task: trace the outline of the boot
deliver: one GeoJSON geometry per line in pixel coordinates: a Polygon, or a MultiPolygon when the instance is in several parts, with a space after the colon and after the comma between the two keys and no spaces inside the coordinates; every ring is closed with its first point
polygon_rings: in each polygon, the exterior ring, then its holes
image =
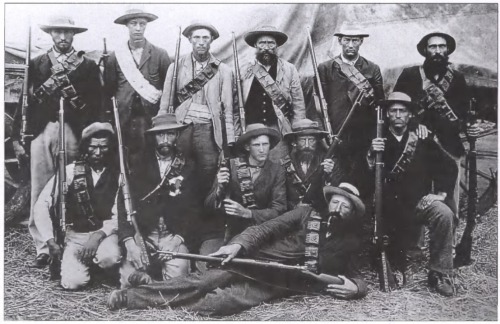
{"type": "Polygon", "coordinates": [[[116,310],[127,307],[127,292],[124,288],[124,290],[113,290],[110,295],[108,299],[107,305],[110,310],[116,310]]]}
{"type": "Polygon", "coordinates": [[[445,275],[439,272],[431,270],[428,276],[428,283],[430,287],[435,289],[438,293],[445,297],[449,297],[454,295],[454,287],[453,282],[449,275],[445,275]]]}

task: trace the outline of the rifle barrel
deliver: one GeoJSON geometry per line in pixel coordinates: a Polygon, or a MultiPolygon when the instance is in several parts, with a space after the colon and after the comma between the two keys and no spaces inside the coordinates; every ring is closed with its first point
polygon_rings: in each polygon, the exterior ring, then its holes
{"type": "Polygon", "coordinates": [[[28,102],[29,84],[29,66],[31,58],[31,24],[29,24],[28,29],[27,41],[25,63],[25,70],[23,84],[22,102],[21,113],[21,142],[23,145],[27,144],[27,139],[33,137],[33,135],[28,134],[28,124],[27,117],[29,106],[28,102]]]}
{"type": "Polygon", "coordinates": [[[60,228],[62,232],[66,232],[66,194],[67,190],[66,179],[66,170],[65,133],[64,105],[64,98],[62,97],[60,98],[59,119],[59,134],[60,132],[59,141],[59,181],[59,206],[60,228]]]}
{"type": "Polygon", "coordinates": [[[241,81],[241,77],[239,68],[239,64],[238,51],[237,49],[235,35],[233,31],[232,33],[232,41],[234,61],[236,80],[238,103],[238,104],[240,119],[241,128],[243,134],[246,130],[246,121],[244,107],[242,90],[241,81]]]}
{"type": "Polygon", "coordinates": [[[177,87],[177,81],[178,67],[179,57],[181,38],[181,28],[179,25],[178,30],[178,38],[176,43],[176,47],[174,61],[173,74],[172,79],[172,83],[170,89],[169,105],[167,111],[167,113],[172,114],[174,113],[175,95],[176,97],[177,87]]]}

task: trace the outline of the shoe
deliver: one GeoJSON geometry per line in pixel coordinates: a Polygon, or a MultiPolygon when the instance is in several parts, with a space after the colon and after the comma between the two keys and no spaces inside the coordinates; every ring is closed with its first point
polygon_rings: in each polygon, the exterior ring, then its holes
{"type": "Polygon", "coordinates": [[[49,263],[49,259],[50,259],[49,255],[45,253],[41,253],[35,258],[29,266],[29,267],[33,268],[37,268],[41,269],[46,267],[49,263]]]}
{"type": "Polygon", "coordinates": [[[110,294],[109,298],[108,299],[107,305],[110,310],[116,310],[124,308],[128,307],[127,306],[127,296],[125,288],[124,290],[113,290],[110,294]]]}
{"type": "Polygon", "coordinates": [[[151,284],[153,281],[150,275],[145,272],[141,270],[136,270],[129,276],[128,280],[131,286],[134,287],[138,287],[136,286],[151,284]]]}
{"type": "Polygon", "coordinates": [[[453,282],[449,276],[435,271],[430,270],[428,277],[428,283],[430,287],[435,289],[438,293],[442,295],[442,296],[449,297],[454,295],[454,287],[453,282]]]}

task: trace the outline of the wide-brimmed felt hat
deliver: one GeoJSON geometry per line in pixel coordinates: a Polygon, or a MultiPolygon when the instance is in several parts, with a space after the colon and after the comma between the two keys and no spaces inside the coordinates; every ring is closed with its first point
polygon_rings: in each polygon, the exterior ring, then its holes
{"type": "Polygon", "coordinates": [[[337,187],[329,186],[325,186],[323,189],[324,196],[328,204],[334,194],[337,194],[343,196],[349,199],[352,203],[355,210],[355,214],[354,215],[358,218],[362,218],[365,214],[365,205],[359,197],[359,192],[357,188],[351,184],[343,182],[337,187]]]}
{"type": "Polygon", "coordinates": [[[287,140],[294,140],[295,136],[306,135],[310,135],[325,136],[329,133],[321,130],[318,123],[309,119],[305,118],[306,119],[301,119],[293,122],[292,127],[292,132],[285,134],[284,137],[287,140]]]}
{"type": "Polygon", "coordinates": [[[359,29],[353,28],[343,28],[338,32],[334,33],[334,36],[342,37],[346,36],[347,37],[369,37],[369,34],[359,29]]]}
{"type": "Polygon", "coordinates": [[[82,132],[81,140],[82,142],[93,137],[96,133],[103,131],[110,133],[111,136],[114,136],[115,133],[111,124],[107,122],[103,123],[99,122],[94,122],[85,128],[82,132]]]}
{"type": "Polygon", "coordinates": [[[403,103],[410,111],[415,112],[415,111],[418,107],[411,100],[410,96],[402,92],[392,92],[388,97],[387,99],[381,102],[382,106],[387,107],[394,103],[403,103]]]}
{"type": "Polygon", "coordinates": [[[258,123],[247,125],[245,133],[240,136],[235,144],[240,150],[243,149],[245,144],[247,144],[250,139],[263,135],[267,135],[270,140],[270,149],[274,148],[279,142],[281,138],[280,133],[276,130],[272,128],[268,127],[263,124],[258,123]]]}
{"type": "Polygon", "coordinates": [[[247,44],[255,48],[255,44],[258,38],[262,36],[271,36],[275,38],[278,46],[282,45],[286,42],[288,38],[287,34],[277,30],[277,28],[273,26],[263,26],[255,30],[249,32],[245,34],[244,38],[247,44]]]}
{"type": "Polygon", "coordinates": [[[74,20],[68,16],[58,15],[56,16],[51,16],[46,24],[40,24],[39,27],[45,32],[49,34],[52,29],[59,29],[72,30],[76,34],[84,32],[88,30],[87,28],[76,26],[74,20]]]}
{"type": "Polygon", "coordinates": [[[184,128],[187,127],[187,124],[181,124],[177,122],[175,114],[162,114],[156,116],[152,118],[152,128],[146,130],[146,133],[149,133],[170,130],[179,130],[184,128]]]}
{"type": "Polygon", "coordinates": [[[143,18],[150,22],[155,20],[159,17],[155,15],[144,11],[144,10],[137,8],[131,8],[127,10],[126,10],[124,14],[116,19],[115,19],[114,23],[119,24],[126,25],[129,20],[137,18],[143,18]]]}
{"type": "Polygon", "coordinates": [[[217,29],[212,25],[206,22],[202,21],[193,21],[190,25],[186,27],[182,33],[186,38],[189,38],[191,34],[194,30],[201,29],[206,29],[210,31],[214,40],[218,38],[219,37],[219,33],[217,29]]]}
{"type": "Polygon", "coordinates": [[[441,37],[445,39],[447,43],[448,53],[448,55],[452,54],[455,51],[456,47],[456,42],[454,38],[450,35],[442,32],[433,32],[424,36],[417,45],[417,49],[420,54],[425,57],[425,50],[427,46],[428,42],[428,40],[432,37],[437,36],[441,37]]]}

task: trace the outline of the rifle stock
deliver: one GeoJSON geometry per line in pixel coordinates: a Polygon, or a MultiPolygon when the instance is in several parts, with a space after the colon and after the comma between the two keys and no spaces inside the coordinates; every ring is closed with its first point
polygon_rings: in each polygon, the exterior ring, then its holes
{"type": "Polygon", "coordinates": [[[167,112],[169,114],[173,114],[174,112],[175,98],[177,91],[177,82],[178,66],[180,49],[181,35],[181,28],[179,25],[178,30],[178,38],[176,44],[176,48],[174,60],[174,65],[173,72],[172,81],[170,89],[170,94],[167,112]]]}
{"type": "Polygon", "coordinates": [[[29,66],[31,58],[31,25],[29,25],[28,30],[27,42],[25,64],[25,70],[23,84],[22,100],[21,115],[21,145],[26,146],[29,140],[33,139],[33,134],[28,134],[28,123],[27,116],[29,108],[28,98],[29,92],[29,66]]]}
{"type": "Polygon", "coordinates": [[[244,107],[242,90],[240,70],[239,69],[239,63],[238,54],[234,32],[232,32],[232,41],[234,61],[235,74],[236,78],[237,97],[238,101],[238,106],[240,118],[241,130],[243,134],[246,130],[246,121],[244,107]]]}

